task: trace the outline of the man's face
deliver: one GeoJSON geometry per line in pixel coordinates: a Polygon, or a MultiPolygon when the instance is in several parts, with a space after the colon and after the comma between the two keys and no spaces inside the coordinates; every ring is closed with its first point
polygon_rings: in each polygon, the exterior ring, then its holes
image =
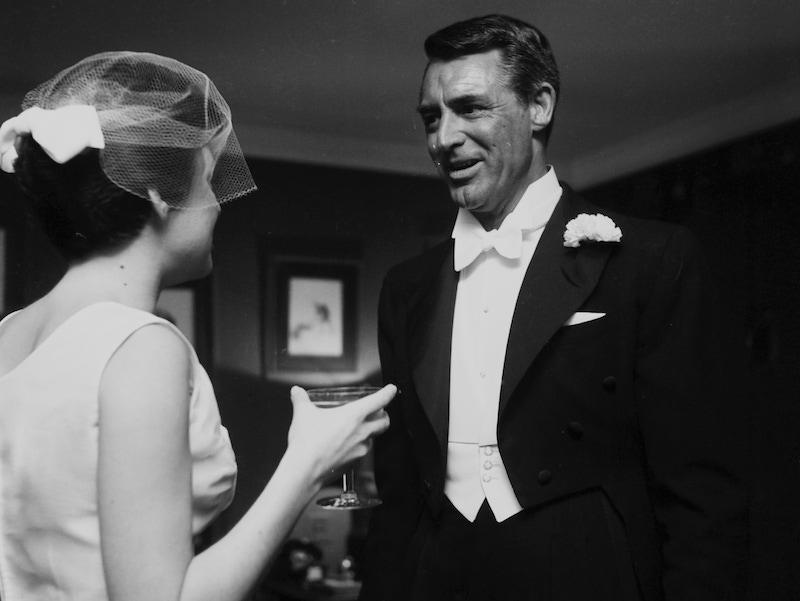
{"type": "Polygon", "coordinates": [[[457,205],[473,212],[483,224],[492,223],[496,226],[515,207],[528,185],[541,174],[534,173],[531,114],[529,107],[522,104],[504,82],[500,50],[493,50],[448,61],[434,61],[429,64],[423,79],[418,110],[425,126],[428,150],[457,205]]]}

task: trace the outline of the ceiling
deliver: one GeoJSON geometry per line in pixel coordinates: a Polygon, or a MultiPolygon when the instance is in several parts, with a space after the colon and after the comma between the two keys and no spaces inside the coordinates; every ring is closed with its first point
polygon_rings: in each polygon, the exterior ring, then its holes
{"type": "Polygon", "coordinates": [[[123,2],[116,0],[3,0],[0,34],[0,118],[15,115],[24,92],[88,54],[115,49],[148,51],[175,57],[209,74],[232,106],[237,133],[247,156],[430,176],[436,175],[425,152],[422,130],[414,109],[424,61],[422,42],[427,34],[454,21],[493,12],[504,12],[538,25],[549,37],[562,73],[562,95],[548,157],[562,176],[581,188],[764,129],[800,118],[800,3],[795,0],[491,0],[174,0],[123,2]]]}

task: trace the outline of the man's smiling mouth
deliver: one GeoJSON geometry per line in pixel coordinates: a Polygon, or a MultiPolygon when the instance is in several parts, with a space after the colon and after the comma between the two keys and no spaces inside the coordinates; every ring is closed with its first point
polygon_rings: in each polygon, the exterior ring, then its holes
{"type": "Polygon", "coordinates": [[[477,159],[468,159],[464,160],[446,161],[444,164],[448,176],[452,179],[461,179],[471,177],[477,170],[477,165],[481,162],[477,159]]]}

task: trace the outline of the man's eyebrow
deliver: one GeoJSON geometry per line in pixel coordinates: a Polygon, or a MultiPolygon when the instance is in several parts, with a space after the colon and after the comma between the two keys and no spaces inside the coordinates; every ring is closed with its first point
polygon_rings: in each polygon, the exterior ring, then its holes
{"type": "MultiPolygon", "coordinates": [[[[475,94],[465,94],[448,100],[447,105],[451,107],[457,108],[481,102],[484,100],[483,96],[475,94]]],[[[420,103],[416,109],[417,113],[422,114],[431,112],[437,110],[437,105],[432,103],[429,104],[425,103],[420,103]]]]}
{"type": "Polygon", "coordinates": [[[452,99],[449,104],[456,106],[461,106],[478,102],[482,101],[482,96],[475,94],[466,94],[459,96],[452,99]]]}

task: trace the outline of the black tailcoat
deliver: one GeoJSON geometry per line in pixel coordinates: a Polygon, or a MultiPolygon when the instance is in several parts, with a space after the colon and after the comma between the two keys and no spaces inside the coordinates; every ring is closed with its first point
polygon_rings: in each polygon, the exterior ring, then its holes
{"type": "MultiPolygon", "coordinates": [[[[745,484],[746,410],[727,351],[731,348],[693,236],[683,227],[642,220],[597,209],[564,186],[564,192],[534,254],[520,292],[509,337],[499,405],[498,444],[516,496],[526,511],[544,512],[543,528],[530,541],[547,560],[519,576],[547,579],[545,601],[582,599],[711,600],[741,598],[746,572],[747,490],[745,484]],[[613,218],[623,232],[620,243],[589,243],[573,249],[562,245],[566,223],[579,214],[601,212],[613,218]],[[566,327],[564,322],[577,311],[606,313],[601,319],[566,327]],[[605,597],[608,581],[616,583],[605,597]]],[[[391,428],[375,442],[376,482],[384,504],[374,511],[369,530],[362,601],[408,600],[422,543],[442,508],[446,464],[451,333],[458,274],[453,269],[453,242],[448,241],[392,269],[385,279],[379,309],[379,341],[384,380],[397,384],[402,393],[390,404],[391,428]]]]}

